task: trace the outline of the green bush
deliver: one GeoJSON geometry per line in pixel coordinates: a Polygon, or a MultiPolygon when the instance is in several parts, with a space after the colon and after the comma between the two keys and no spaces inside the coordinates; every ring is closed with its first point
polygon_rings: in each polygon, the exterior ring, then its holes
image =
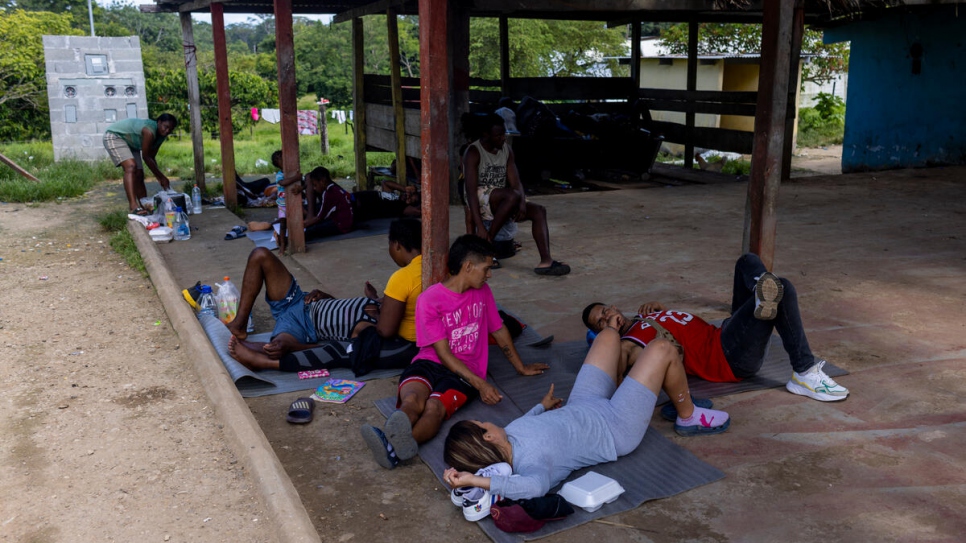
{"type": "Polygon", "coordinates": [[[827,93],[820,93],[816,98],[816,103],[814,107],[800,109],[798,121],[798,147],[816,147],[842,143],[845,123],[845,103],[841,98],[827,93]]]}

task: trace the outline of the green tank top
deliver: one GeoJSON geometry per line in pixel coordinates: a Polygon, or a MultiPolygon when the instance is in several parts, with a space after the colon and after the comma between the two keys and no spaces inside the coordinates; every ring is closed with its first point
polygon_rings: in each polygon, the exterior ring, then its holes
{"type": "Polygon", "coordinates": [[[158,149],[167,137],[158,137],[158,129],[157,122],[150,119],[129,118],[114,123],[107,128],[107,132],[115,134],[123,139],[131,149],[138,150],[142,150],[142,132],[145,127],[149,129],[155,136],[153,148],[158,149]]]}

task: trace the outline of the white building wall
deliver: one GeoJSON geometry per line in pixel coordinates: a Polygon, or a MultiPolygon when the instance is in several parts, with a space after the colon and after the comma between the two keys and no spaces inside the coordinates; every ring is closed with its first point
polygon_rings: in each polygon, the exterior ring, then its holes
{"type": "Polygon", "coordinates": [[[101,140],[106,129],[112,123],[129,117],[148,118],[148,111],[145,93],[145,83],[139,37],[43,36],[51,130],[55,162],[67,158],[92,161],[109,158],[101,140]]]}

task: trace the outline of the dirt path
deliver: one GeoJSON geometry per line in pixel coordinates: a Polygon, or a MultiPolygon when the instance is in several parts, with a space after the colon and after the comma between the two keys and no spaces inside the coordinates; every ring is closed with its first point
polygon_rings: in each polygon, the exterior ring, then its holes
{"type": "Polygon", "coordinates": [[[230,541],[273,542],[278,540],[249,474],[228,447],[203,390],[149,280],[129,268],[108,246],[108,237],[94,220],[104,191],[119,189],[117,184],[99,187],[98,196],[73,200],[63,204],[0,204],[0,360],[0,541],[52,542],[57,541],[230,541]]]}

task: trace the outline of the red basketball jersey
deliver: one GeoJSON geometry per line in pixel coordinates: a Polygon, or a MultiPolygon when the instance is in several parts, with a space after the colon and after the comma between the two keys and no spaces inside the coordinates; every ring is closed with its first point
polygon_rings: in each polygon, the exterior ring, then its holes
{"type": "MultiPolygon", "coordinates": [[[[698,317],[681,311],[667,310],[646,315],[646,317],[655,321],[667,330],[680,344],[684,353],[684,365],[687,374],[696,376],[711,382],[735,382],[740,381],[734,375],[723,353],[720,338],[721,330],[698,317]]],[[[651,325],[643,321],[636,321],[622,338],[636,343],[644,347],[657,336],[657,332],[651,325]]]]}

